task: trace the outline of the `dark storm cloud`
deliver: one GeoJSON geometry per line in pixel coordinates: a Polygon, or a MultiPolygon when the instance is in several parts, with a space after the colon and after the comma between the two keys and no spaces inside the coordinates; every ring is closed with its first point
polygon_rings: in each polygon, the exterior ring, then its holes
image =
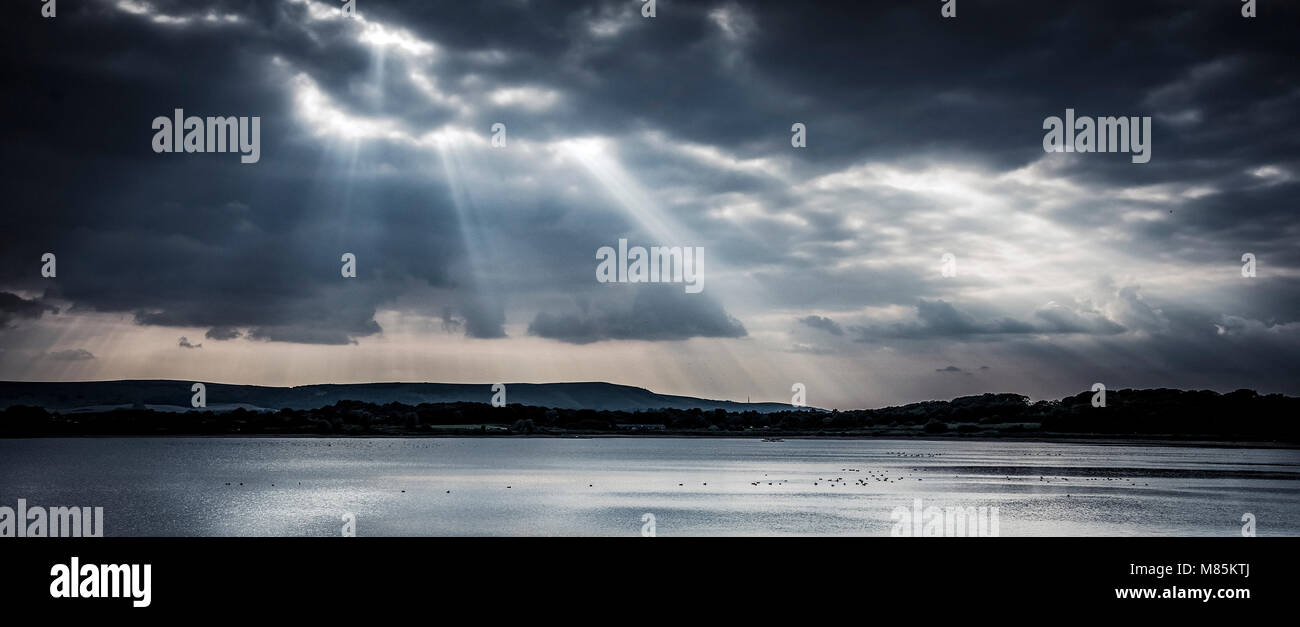
{"type": "Polygon", "coordinates": [[[747,333],[743,325],[703,294],[687,294],[680,286],[656,286],[638,288],[635,297],[629,305],[610,305],[581,312],[556,314],[544,312],[538,314],[529,327],[529,334],[576,344],[583,344],[605,340],[646,340],[653,341],[682,340],[694,337],[744,337],[747,333]]]}
{"type": "MultiPolygon", "coordinates": [[[[498,51],[500,60],[487,66],[467,56],[451,60],[450,71],[484,73],[500,79],[535,82],[565,90],[576,102],[547,119],[550,132],[569,134],[580,116],[584,131],[617,135],[632,127],[660,129],[674,136],[759,157],[788,146],[790,122],[803,121],[810,125],[810,147],[800,158],[840,161],[923,152],[977,154],[1009,166],[1041,157],[1042,119],[1068,107],[1107,114],[1162,115],[1174,120],[1160,131],[1156,150],[1166,150],[1164,163],[1193,163],[1193,157],[1223,156],[1239,136],[1223,127],[1278,128],[1277,122],[1296,118],[1284,105],[1295,100],[1290,30],[1300,10],[1289,5],[1273,6],[1267,20],[1226,19],[1234,13],[1212,2],[1157,2],[985,3],[954,20],[940,20],[938,10],[909,4],[749,2],[672,3],[653,20],[639,19],[634,2],[519,2],[505,1],[471,3],[370,3],[370,16],[408,26],[453,51],[498,51]],[[607,16],[623,25],[614,37],[593,36],[592,25],[607,16]],[[726,14],[752,25],[732,37],[718,23],[726,14]],[[1203,123],[1186,128],[1172,126],[1193,108],[1203,123]],[[1209,154],[1184,154],[1190,146],[1209,154]]],[[[1294,136],[1262,136],[1261,154],[1294,160],[1294,136]]],[[[1092,165],[1115,176],[1145,176],[1117,159],[1099,159],[1092,165]]]]}
{"type": "MultiPolygon", "coordinates": [[[[21,31],[21,44],[40,53],[24,59],[8,58],[7,69],[24,98],[6,99],[8,119],[23,119],[5,153],[39,155],[6,172],[17,210],[3,219],[7,232],[19,234],[4,247],[4,283],[30,287],[40,280],[27,270],[38,251],[53,250],[60,256],[55,295],[88,310],[134,312],[140,324],[176,326],[250,327],[249,338],[339,344],[381,331],[372,318],[377,307],[413,284],[450,286],[449,267],[462,256],[444,187],[417,181],[348,180],[321,169],[333,158],[299,136],[288,94],[267,70],[270,54],[297,55],[329,65],[341,77],[365,62],[356,43],[321,49],[307,36],[294,6],[233,3],[212,11],[242,15],[240,22],[182,28],[111,10],[111,5],[90,3],[62,10],[56,23],[21,31]],[[149,149],[151,119],[180,106],[193,115],[255,115],[263,117],[262,163],[244,166],[232,155],[154,155],[149,149]],[[359,285],[347,285],[338,272],[343,251],[359,256],[359,285]]],[[[359,148],[358,161],[374,164],[405,157],[384,146],[359,148]]],[[[182,14],[192,3],[152,4],[158,11],[182,14]]]]}
{"type": "MultiPolygon", "coordinates": [[[[1023,359],[1094,363],[1133,354],[1174,366],[1245,372],[1261,345],[1271,366],[1293,366],[1297,301],[1294,199],[1300,190],[1300,85],[1294,29],[1300,7],[1276,2],[1254,21],[1237,18],[1231,2],[1000,2],[963,5],[960,18],[942,21],[936,3],[661,2],[657,19],[643,19],[632,1],[361,2],[361,16],[434,45],[428,69],[358,41],[356,23],[313,17],[303,2],[148,2],[154,14],[191,21],[181,26],[120,10],[111,2],[71,3],[49,22],[32,15],[8,20],[4,60],[5,190],[0,289],[41,291],[82,311],[127,312],[141,325],[207,328],[206,337],[345,345],[382,332],[374,314],[382,308],[409,309],[442,319],[444,330],[484,338],[504,338],[507,321],[532,321],[528,333],[571,343],[745,336],[747,316],[782,307],[781,319],[874,342],[1000,342],[1023,359]],[[303,76],[345,116],[383,122],[410,138],[452,122],[483,134],[496,120],[508,122],[512,138],[539,145],[591,135],[609,138],[612,153],[646,188],[679,198],[660,207],[701,241],[640,243],[701,245],[755,282],[766,302],[746,312],[672,290],[638,290],[632,302],[612,302],[592,281],[592,251],[625,236],[648,238],[641,225],[581,173],[546,170],[547,152],[469,164],[451,175],[428,147],[384,138],[352,142],[317,135],[298,107],[303,76]],[[1001,218],[1027,216],[1107,244],[1056,251],[1078,272],[1121,252],[1134,258],[1133,275],[1181,273],[1201,281],[1201,265],[1233,273],[1243,252],[1258,255],[1259,279],[1184,289],[1187,302],[1145,302],[1132,285],[1109,289],[1110,309],[1038,292],[976,302],[964,292],[1001,287],[977,276],[932,281],[939,252],[963,235],[983,238],[962,255],[1045,235],[1001,232],[1001,218]],[[1005,214],[947,211],[960,202],[880,185],[825,190],[808,181],[868,163],[885,163],[905,174],[952,163],[991,178],[1043,159],[1041,122],[1069,107],[1084,115],[1152,115],[1153,161],[1137,167],[1123,154],[1046,160],[1061,166],[1042,177],[1075,185],[1071,201],[1055,204],[1009,183],[998,189],[1005,214]],[[262,162],[243,166],[234,155],[154,155],[149,121],[178,107],[197,115],[262,116],[262,162]],[[913,309],[903,321],[854,323],[852,312],[875,306],[913,309]],[[34,262],[47,250],[59,254],[59,277],[43,281],[34,262]],[[790,149],[790,124],[808,124],[808,148],[790,149]],[[343,252],[358,256],[358,278],[339,276],[343,252]],[[572,296],[597,303],[575,313],[555,304],[572,296]],[[1093,342],[1090,347],[1042,345],[1041,336],[1093,342]],[[411,76],[427,69],[434,97],[411,76]],[[1152,194],[1112,195],[1115,189],[1149,187],[1152,194]],[[1229,353],[1216,361],[1186,347],[1229,353]],[[731,203],[743,217],[720,217],[731,203]],[[513,99],[500,88],[529,88],[513,99]]],[[[53,311],[52,307],[0,293],[0,326],[53,311]]]]}
{"type": "Polygon", "coordinates": [[[58,313],[58,308],[43,302],[39,299],[27,299],[9,292],[0,292],[0,329],[7,328],[16,321],[36,319],[47,313],[58,313]]]}
{"type": "MultiPolygon", "coordinates": [[[[794,154],[797,172],[873,159],[915,159],[924,156],[971,161],[995,168],[1018,167],[1041,157],[1042,119],[1070,107],[1091,115],[1154,115],[1155,159],[1136,168],[1124,156],[1101,155],[1075,162],[1059,174],[1100,190],[1112,185],[1207,184],[1218,193],[1181,202],[1175,220],[1133,226],[1127,247],[1155,257],[1198,263],[1217,253],[1260,249],[1279,264],[1296,265],[1296,249],[1284,233],[1293,218],[1286,199],[1297,193],[1297,179],[1269,184],[1244,172],[1267,163],[1300,170],[1296,112],[1300,101],[1287,24],[1295,24],[1296,7],[1280,7],[1268,20],[1224,20],[1214,3],[1169,2],[993,3],[948,21],[910,5],[829,5],[759,2],[676,5],[654,21],[631,19],[615,38],[603,39],[589,34],[591,21],[626,10],[619,2],[556,5],[538,2],[524,12],[453,8],[430,5],[400,14],[445,45],[463,50],[502,51],[502,64],[473,71],[555,87],[567,95],[568,105],[538,116],[551,137],[565,137],[573,132],[619,134],[640,128],[654,129],[672,140],[720,146],[744,158],[794,154]],[[746,16],[753,27],[731,41],[713,22],[719,9],[746,16]],[[810,149],[790,152],[788,128],[793,119],[810,124],[810,149]]],[[[700,218],[691,223],[712,233],[723,256],[741,263],[774,263],[797,268],[793,250],[826,265],[854,249],[836,244],[850,240],[834,215],[824,227],[802,231],[760,222],[748,236],[700,218]]],[[[693,177],[679,162],[634,145],[620,147],[620,157],[655,175],[684,178],[710,192],[754,192],[770,202],[765,209],[775,218],[791,204],[788,186],[753,174],[716,171],[693,177]]],[[[1056,218],[1068,224],[1107,226],[1116,220],[1111,207],[1074,207],[1056,218]]],[[[915,302],[920,293],[904,284],[892,292],[875,291],[895,303],[915,302]]],[[[833,297],[842,286],[814,282],[802,288],[820,292],[805,303],[833,297]]],[[[915,208],[915,198],[892,210],[898,215],[915,208]]],[[[400,10],[382,5],[377,12],[397,16],[400,10]]]]}

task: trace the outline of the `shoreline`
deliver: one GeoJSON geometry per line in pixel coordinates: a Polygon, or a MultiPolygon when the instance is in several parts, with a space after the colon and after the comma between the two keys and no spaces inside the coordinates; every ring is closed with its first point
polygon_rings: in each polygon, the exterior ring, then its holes
{"type": "MultiPolygon", "coordinates": [[[[762,442],[764,438],[775,437],[784,440],[829,441],[859,441],[1006,442],[1056,444],[1085,444],[1119,446],[1157,446],[1244,449],[1300,449],[1300,443],[1273,441],[1224,441],[1193,439],[1163,439],[1098,436],[1059,435],[1036,437],[947,436],[927,433],[923,436],[854,434],[848,435],[760,435],[713,433],[690,434],[686,433],[643,434],[611,433],[537,434],[500,433],[489,435],[462,432],[441,434],[366,434],[346,435],[313,433],[193,434],[174,433],[168,434],[93,434],[14,437],[0,437],[1,440],[100,439],[167,439],[224,438],[257,439],[549,439],[579,440],[590,439],[747,439],[762,442]]],[[[771,444],[780,444],[783,442],[763,442],[771,444]]]]}

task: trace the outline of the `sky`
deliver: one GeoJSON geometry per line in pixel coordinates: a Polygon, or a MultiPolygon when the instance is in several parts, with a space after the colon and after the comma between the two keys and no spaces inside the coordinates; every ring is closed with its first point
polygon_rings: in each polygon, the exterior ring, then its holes
{"type": "Polygon", "coordinates": [[[1235,1],[957,2],[957,17],[943,18],[940,2],[658,1],[650,18],[639,0],[356,1],[352,16],[333,1],[62,0],[46,19],[35,2],[6,4],[3,32],[3,211],[0,215],[0,380],[61,381],[153,378],[268,385],[388,381],[491,382],[605,381],[706,398],[790,402],[793,384],[804,383],[808,405],[846,410],[998,391],[1051,399],[1103,385],[1300,393],[1300,221],[1296,217],[1300,175],[1300,6],[1260,0],[1256,18],[1243,18],[1235,1]],[[1150,117],[1151,160],[1135,164],[1128,153],[1046,152],[1045,119],[1078,115],[1150,117]],[[260,158],[246,164],[234,153],[155,152],[154,119],[184,115],[260,118],[260,158]],[[631,246],[699,247],[702,291],[691,293],[681,284],[598,281],[598,250],[631,246]],[[55,254],[55,277],[42,276],[44,253],[55,254]],[[355,256],[355,278],[341,275],[345,252],[355,256]]]}

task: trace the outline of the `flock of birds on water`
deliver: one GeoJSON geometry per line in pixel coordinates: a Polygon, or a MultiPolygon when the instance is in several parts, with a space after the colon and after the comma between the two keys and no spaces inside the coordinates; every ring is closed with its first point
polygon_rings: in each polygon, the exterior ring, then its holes
{"type": "MultiPolygon", "coordinates": [[[[909,479],[921,482],[924,478],[915,476],[914,472],[922,472],[922,468],[914,467],[904,475],[901,468],[897,476],[892,476],[885,471],[845,467],[839,470],[845,473],[866,473],[860,478],[855,479],[850,483],[846,483],[843,476],[822,476],[812,482],[812,486],[820,488],[824,482],[828,488],[855,486],[869,487],[874,483],[890,484],[903,482],[909,479]]],[[[1120,485],[1127,483],[1128,487],[1149,486],[1149,483],[1137,483],[1134,479],[1114,477],[1082,477],[1075,480],[1083,482],[1115,482],[1120,485]]],[[[932,458],[941,457],[943,453],[896,451],[884,451],[885,456],[900,458],[932,458]]],[[[768,473],[764,473],[764,479],[748,482],[752,486],[784,486],[791,482],[787,479],[771,479],[768,473]]],[[[1061,476],[1053,477],[1042,475],[1038,476],[1038,483],[1049,484],[1056,482],[1069,482],[1070,478],[1061,476]]],[[[1062,456],[1061,452],[1031,452],[1022,454],[1026,456],[1062,456]]],[[[677,487],[686,487],[686,482],[678,482],[677,487]]],[[[234,486],[236,482],[225,482],[225,486],[234,486]]],[[[1005,475],[1004,480],[1011,481],[1011,475],[1005,475]]],[[[513,489],[513,485],[507,484],[504,489],[513,489]]],[[[237,482],[237,486],[244,486],[244,482],[237,482]]],[[[701,486],[708,486],[708,482],[701,482],[701,486]]],[[[453,490],[445,490],[445,494],[451,494],[453,490]]],[[[587,487],[594,488],[594,483],[589,483],[587,487]]],[[[1072,494],[1066,493],[1066,498],[1072,498],[1072,494]]],[[[271,487],[276,487],[276,483],[270,483],[271,487]]],[[[406,489],[401,489],[400,493],[406,493],[406,489]]],[[[302,485],[300,480],[297,485],[302,485]]]]}

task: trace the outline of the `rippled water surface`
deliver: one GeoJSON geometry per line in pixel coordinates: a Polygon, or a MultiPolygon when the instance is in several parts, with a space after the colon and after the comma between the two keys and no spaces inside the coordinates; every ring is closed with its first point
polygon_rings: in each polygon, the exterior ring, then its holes
{"type": "Polygon", "coordinates": [[[1255,514],[1257,535],[1300,535],[1300,450],[973,441],[863,440],[797,440],[638,438],[553,439],[533,438],[372,438],[0,439],[0,505],[15,507],[20,497],[32,505],[104,506],[106,535],[340,535],[344,513],[355,513],[357,535],[640,535],[645,513],[653,513],[657,535],[891,535],[895,507],[911,508],[919,497],[923,507],[998,507],[1000,535],[1241,535],[1243,513],[1255,514]]]}

